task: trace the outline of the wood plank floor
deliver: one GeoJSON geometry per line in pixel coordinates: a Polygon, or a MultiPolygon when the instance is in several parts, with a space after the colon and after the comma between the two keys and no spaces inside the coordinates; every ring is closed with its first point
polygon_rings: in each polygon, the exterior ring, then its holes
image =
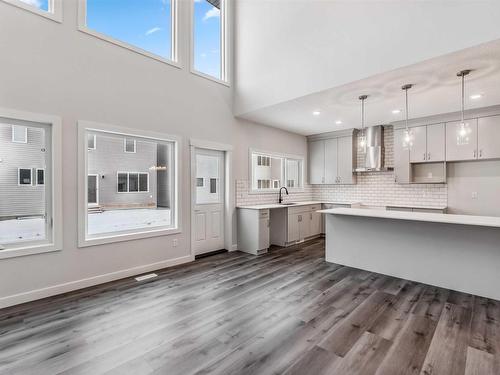
{"type": "Polygon", "coordinates": [[[265,256],[256,257],[239,252],[219,254],[184,265],[160,271],[158,278],[143,282],[127,279],[11,308],[0,310],[0,374],[135,374],[288,374],[337,374],[376,374],[467,375],[500,374],[500,302],[324,262],[324,240],[318,239],[295,247],[274,250],[265,256]]]}

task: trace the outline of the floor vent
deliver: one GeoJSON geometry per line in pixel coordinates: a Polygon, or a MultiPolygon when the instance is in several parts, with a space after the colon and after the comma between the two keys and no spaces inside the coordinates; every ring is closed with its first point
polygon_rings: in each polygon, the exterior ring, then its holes
{"type": "Polygon", "coordinates": [[[148,274],[136,277],[135,280],[138,281],[143,281],[149,279],[154,278],[158,276],[156,273],[152,273],[148,274]]]}

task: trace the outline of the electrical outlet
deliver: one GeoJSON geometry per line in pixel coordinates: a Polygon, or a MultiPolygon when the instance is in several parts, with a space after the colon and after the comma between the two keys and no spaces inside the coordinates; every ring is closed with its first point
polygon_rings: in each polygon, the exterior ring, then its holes
{"type": "Polygon", "coordinates": [[[473,199],[477,199],[478,197],[478,193],[474,191],[473,191],[471,195],[472,200],[473,199]]]}
{"type": "Polygon", "coordinates": [[[173,247],[177,247],[178,245],[178,239],[173,239],[172,244],[173,247]]]}

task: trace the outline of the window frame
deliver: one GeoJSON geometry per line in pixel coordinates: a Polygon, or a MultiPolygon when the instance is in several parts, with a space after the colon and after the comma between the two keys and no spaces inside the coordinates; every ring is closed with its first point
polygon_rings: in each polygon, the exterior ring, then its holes
{"type": "Polygon", "coordinates": [[[150,181],[149,172],[121,171],[117,171],[116,174],[116,180],[117,184],[116,191],[119,194],[127,194],[132,193],[136,194],[141,193],[149,193],[150,191],[150,181]],[[119,177],[120,174],[126,174],[127,176],[127,191],[119,191],[118,187],[119,177]],[[130,191],[130,175],[135,173],[138,177],[138,191],[130,191]],[[140,175],[147,175],[147,190],[140,190],[140,175]]]}
{"type": "Polygon", "coordinates": [[[63,19],[62,10],[62,6],[63,0],[49,0],[48,2],[49,6],[49,10],[47,11],[39,9],[36,7],[23,2],[19,0],[0,0],[1,1],[19,8],[32,13],[62,24],[63,19]]]}
{"type": "Polygon", "coordinates": [[[24,128],[24,141],[19,141],[15,140],[14,129],[15,126],[21,126],[23,125],[11,125],[11,141],[12,143],[23,144],[27,144],[28,142],[27,130],[28,130],[26,126],[23,126],[24,128]]]}
{"type": "MultiPolygon", "coordinates": [[[[98,245],[153,237],[162,236],[167,236],[182,233],[182,196],[180,187],[182,180],[181,176],[182,166],[182,161],[179,155],[182,145],[182,137],[157,132],[128,128],[114,125],[78,120],[78,247],[83,248],[98,245]],[[87,230],[88,209],[87,200],[87,173],[88,165],[86,135],[88,131],[102,132],[109,133],[121,136],[146,139],[150,139],[154,141],[167,142],[172,144],[172,150],[173,166],[171,167],[172,195],[172,224],[170,228],[162,227],[155,229],[142,228],[125,232],[109,233],[87,237],[87,230]]],[[[149,189],[149,176],[148,178],[148,191],[149,189]]]]}
{"type": "Polygon", "coordinates": [[[124,41],[119,40],[93,29],[89,28],[86,21],[87,15],[87,0],[78,0],[78,30],[82,32],[112,44],[136,53],[141,55],[180,69],[182,68],[179,59],[179,0],[171,0],[171,59],[160,56],[124,41]]]}
{"type": "Polygon", "coordinates": [[[45,186],[45,168],[36,168],[35,179],[35,186],[45,186]],[[39,171],[42,171],[43,173],[43,183],[41,184],[39,183],[38,174],[39,171]]]}
{"type": "Polygon", "coordinates": [[[0,250],[0,260],[10,258],[58,251],[62,250],[63,238],[62,199],[62,119],[57,116],[16,110],[4,108],[0,108],[0,118],[10,119],[9,123],[32,123],[27,126],[35,126],[45,128],[50,128],[50,136],[47,140],[50,144],[49,152],[50,172],[47,179],[47,173],[44,173],[45,183],[45,187],[50,194],[46,194],[46,217],[49,219],[46,225],[47,235],[48,239],[41,241],[32,241],[20,242],[13,244],[9,244],[7,248],[0,250]]]}
{"type": "Polygon", "coordinates": [[[137,145],[137,141],[134,139],[132,139],[134,147],[133,146],[133,151],[127,151],[127,140],[130,140],[130,138],[124,138],[124,152],[126,153],[130,153],[135,154],[136,152],[137,145]]]}
{"type": "Polygon", "coordinates": [[[17,179],[18,181],[18,186],[30,186],[30,187],[34,186],[33,181],[33,168],[18,167],[17,179]],[[30,183],[28,184],[22,184],[20,181],[20,176],[21,170],[29,170],[30,172],[30,183]]]}
{"type": "Polygon", "coordinates": [[[212,81],[231,88],[232,62],[230,58],[232,50],[232,28],[229,21],[231,18],[231,11],[230,0],[221,0],[221,79],[206,74],[195,69],[194,64],[194,53],[195,41],[194,35],[195,19],[194,6],[195,0],[190,0],[190,61],[190,73],[195,75],[212,81]]]}
{"type": "Polygon", "coordinates": [[[305,158],[304,156],[265,151],[251,148],[249,150],[248,164],[249,166],[249,194],[264,194],[277,193],[280,187],[276,188],[273,187],[275,180],[273,179],[269,179],[270,183],[270,188],[263,188],[261,189],[255,188],[253,183],[254,177],[253,155],[275,158],[279,158],[282,160],[281,173],[282,186],[286,187],[291,192],[303,192],[305,180],[304,176],[305,158]],[[296,160],[300,161],[300,187],[288,187],[288,178],[286,165],[288,160],[296,160]]]}

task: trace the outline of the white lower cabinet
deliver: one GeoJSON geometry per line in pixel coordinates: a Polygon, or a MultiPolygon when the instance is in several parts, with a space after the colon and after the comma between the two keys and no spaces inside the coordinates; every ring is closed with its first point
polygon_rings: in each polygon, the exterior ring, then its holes
{"type": "Polygon", "coordinates": [[[238,250],[256,255],[266,253],[270,245],[270,232],[269,227],[270,213],[268,209],[251,209],[239,208],[238,211],[238,250]]]}
{"type": "Polygon", "coordinates": [[[315,212],[321,209],[321,205],[312,205],[293,207],[288,208],[287,227],[287,243],[302,241],[307,238],[321,234],[322,226],[322,219],[321,214],[315,212]]]}

